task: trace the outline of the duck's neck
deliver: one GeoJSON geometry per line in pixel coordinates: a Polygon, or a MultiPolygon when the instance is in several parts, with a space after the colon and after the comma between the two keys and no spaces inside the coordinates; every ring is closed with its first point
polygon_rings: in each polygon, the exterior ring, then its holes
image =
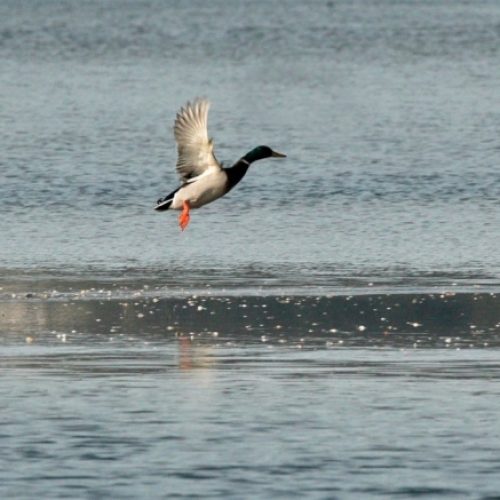
{"type": "Polygon", "coordinates": [[[245,175],[251,163],[246,157],[247,155],[238,160],[233,166],[225,169],[226,174],[228,179],[227,184],[227,191],[229,191],[240,182],[245,175]]]}
{"type": "Polygon", "coordinates": [[[269,157],[270,155],[268,147],[259,146],[250,151],[246,154],[231,167],[226,169],[225,170],[228,176],[227,191],[231,190],[236,184],[238,184],[245,175],[249,167],[254,162],[269,157]]]}

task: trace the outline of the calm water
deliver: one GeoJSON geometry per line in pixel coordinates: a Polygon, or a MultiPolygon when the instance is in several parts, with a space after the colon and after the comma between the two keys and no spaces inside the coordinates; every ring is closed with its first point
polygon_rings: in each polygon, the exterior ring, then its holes
{"type": "Polygon", "coordinates": [[[228,2],[4,1],[0,3],[0,390],[0,497],[13,498],[309,497],[314,498],[494,498],[500,490],[499,380],[500,293],[500,139],[500,4],[495,1],[408,1],[228,2]],[[180,234],[175,213],[154,213],[154,201],[177,185],[172,124],[178,106],[200,94],[213,100],[209,123],[218,158],[229,164],[260,143],[287,153],[287,160],[258,162],[230,196],[195,212],[187,232],[180,234]]]}
{"type": "Polygon", "coordinates": [[[194,497],[271,498],[499,498],[500,438],[498,419],[500,388],[500,295],[492,292],[379,293],[282,295],[263,288],[248,296],[234,290],[224,296],[207,289],[196,295],[182,295],[181,290],[145,285],[138,288],[100,282],[89,288],[83,282],[47,282],[41,279],[4,285],[0,303],[0,445],[0,497],[5,498],[167,498],[194,497]]]}
{"type": "Polygon", "coordinates": [[[143,292],[117,298],[112,290],[86,291],[71,295],[16,297],[0,302],[1,343],[0,374],[2,468],[0,493],[3,498],[100,498],[231,497],[392,498],[494,498],[499,491],[500,443],[498,420],[500,324],[498,320],[500,297],[494,294],[450,294],[327,296],[197,296],[169,298],[143,292]]]}

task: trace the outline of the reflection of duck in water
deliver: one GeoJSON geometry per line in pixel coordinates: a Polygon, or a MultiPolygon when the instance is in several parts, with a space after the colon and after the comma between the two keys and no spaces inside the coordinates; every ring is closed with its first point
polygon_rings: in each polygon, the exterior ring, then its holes
{"type": "Polygon", "coordinates": [[[178,343],[179,349],[179,354],[178,365],[180,370],[185,371],[201,370],[208,369],[207,371],[212,371],[210,370],[216,366],[216,359],[213,355],[213,348],[208,345],[199,345],[195,344],[190,336],[181,336],[178,343]]]}
{"type": "Polygon", "coordinates": [[[177,172],[180,176],[182,185],[163,198],[158,200],[155,209],[161,211],[169,209],[183,210],[178,220],[182,231],[189,225],[191,208],[198,208],[221,197],[230,191],[245,175],[250,165],[255,161],[271,157],[285,157],[286,155],[277,152],[266,146],[258,146],[237,161],[232,167],[223,168],[216,158],[213,151],[213,140],[208,138],[207,122],[210,103],[204,99],[198,99],[191,103],[187,103],[177,114],[174,127],[174,133],[178,148],[177,172]]]}

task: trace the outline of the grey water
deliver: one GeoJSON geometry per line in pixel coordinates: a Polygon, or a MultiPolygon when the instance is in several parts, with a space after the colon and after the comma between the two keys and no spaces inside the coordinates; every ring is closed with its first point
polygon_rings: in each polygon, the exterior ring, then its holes
{"type": "Polygon", "coordinates": [[[499,412],[500,278],[500,98],[500,4],[495,1],[362,1],[212,2],[6,0],[0,3],[0,492],[2,498],[308,497],[313,498],[497,498],[499,493],[499,412]],[[175,213],[154,213],[155,201],[177,186],[172,125],[178,107],[199,95],[212,100],[209,128],[218,158],[228,165],[259,143],[287,153],[287,159],[259,161],[229,196],[192,213],[191,225],[181,234],[175,213]]]}

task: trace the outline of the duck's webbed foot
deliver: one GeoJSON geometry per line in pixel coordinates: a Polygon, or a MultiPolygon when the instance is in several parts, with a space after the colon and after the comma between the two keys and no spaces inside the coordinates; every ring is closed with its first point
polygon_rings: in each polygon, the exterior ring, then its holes
{"type": "Polygon", "coordinates": [[[181,229],[183,232],[188,225],[190,220],[190,206],[188,201],[184,201],[183,204],[183,208],[182,212],[179,217],[179,225],[181,229]]]}

